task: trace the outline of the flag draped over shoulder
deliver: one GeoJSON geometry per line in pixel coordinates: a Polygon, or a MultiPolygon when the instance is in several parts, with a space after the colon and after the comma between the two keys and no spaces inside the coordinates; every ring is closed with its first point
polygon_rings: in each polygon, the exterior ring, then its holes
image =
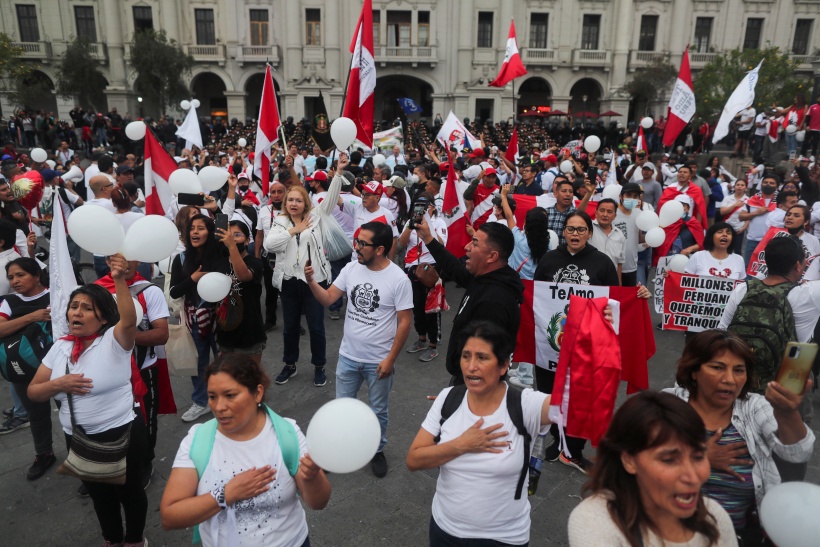
{"type": "Polygon", "coordinates": [[[258,120],[253,171],[255,175],[261,180],[262,191],[264,195],[268,194],[270,182],[271,146],[279,140],[278,129],[281,124],[270,67],[269,64],[266,68],[258,120]]]}
{"type": "Polygon", "coordinates": [[[144,140],[144,179],[146,202],[146,213],[165,216],[169,212],[173,194],[168,183],[171,175],[178,167],[176,163],[163,147],[151,130],[147,128],[144,140]]]}
{"type": "Polygon", "coordinates": [[[748,72],[729,98],[723,109],[713,135],[712,142],[717,143],[729,133],[729,125],[736,115],[741,111],[754,103],[755,95],[755,90],[758,79],[758,73],[763,61],[761,60],[757,67],[748,72]]]}
{"type": "Polygon", "coordinates": [[[527,71],[522,62],[516,41],[516,35],[514,21],[511,21],[505,52],[505,56],[499,72],[495,80],[489,83],[488,86],[495,87],[504,87],[512,80],[527,74],[527,71]]]}
{"type": "Polygon", "coordinates": [[[688,46],[683,55],[679,73],[668,107],[668,117],[663,139],[663,146],[667,147],[672,145],[693,116],[696,110],[695,96],[693,89],[688,50],[688,46]]]}
{"type": "Polygon", "coordinates": [[[376,73],[374,57],[373,25],[372,18],[372,0],[365,0],[362,9],[353,37],[350,50],[353,55],[347,88],[347,92],[343,112],[343,116],[353,120],[357,128],[357,139],[372,147],[374,120],[376,73]]]}

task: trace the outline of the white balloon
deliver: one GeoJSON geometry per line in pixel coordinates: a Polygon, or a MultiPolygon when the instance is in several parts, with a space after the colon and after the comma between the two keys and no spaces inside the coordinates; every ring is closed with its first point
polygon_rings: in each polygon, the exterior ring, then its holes
{"type": "Polygon", "coordinates": [[[198,99],[194,99],[190,101],[191,107],[195,109],[199,108],[201,104],[199,100],[198,99]]]}
{"type": "Polygon", "coordinates": [[[554,250],[558,247],[559,243],[559,236],[554,230],[550,229],[548,231],[549,235],[549,239],[548,250],[554,250]]]}
{"type": "Polygon", "coordinates": [[[642,118],[640,124],[644,129],[648,129],[652,127],[654,123],[654,122],[652,118],[647,116],[647,117],[642,118]]]}
{"type": "Polygon", "coordinates": [[[656,227],[651,229],[646,233],[645,238],[645,243],[649,246],[654,248],[658,247],[664,243],[666,236],[665,231],[660,227],[656,227]]]}
{"type": "Polygon", "coordinates": [[[572,171],[574,167],[573,163],[569,160],[564,160],[560,165],[560,169],[562,173],[568,173],[572,171]]]}
{"type": "Polygon", "coordinates": [[[658,227],[660,223],[660,220],[657,214],[651,211],[641,211],[636,219],[636,226],[642,231],[647,232],[653,228],[658,227]]]}
{"type": "Polygon", "coordinates": [[[332,400],[321,407],[314,415],[309,424],[306,435],[308,452],[313,460],[320,467],[333,473],[351,473],[361,468],[371,460],[377,451],[381,435],[378,419],[369,406],[355,398],[344,397],[332,400]]]}
{"type": "MultiPolygon", "coordinates": [[[[132,297],[134,304],[136,315],[136,324],[139,326],[142,322],[144,315],[143,311],[142,306],[137,299],[132,297]]],[[[117,294],[112,294],[115,301],[117,301],[117,294]]]]}
{"type": "Polygon", "coordinates": [[[217,272],[210,272],[202,276],[197,284],[197,291],[199,296],[207,302],[221,302],[230,292],[232,281],[230,277],[224,274],[217,272]]]}
{"type": "Polygon", "coordinates": [[[797,131],[797,127],[794,125],[789,125],[785,128],[785,132],[790,135],[795,134],[797,131]]]}
{"type": "Polygon", "coordinates": [[[52,160],[46,160],[46,162],[45,162],[49,167],[51,169],[55,169],[56,167],[56,162],[52,160]]]}
{"type": "Polygon", "coordinates": [[[334,143],[339,149],[346,150],[354,141],[357,135],[357,129],[354,121],[349,118],[343,117],[339,117],[332,122],[330,129],[331,137],[334,143]]]}
{"type": "Polygon", "coordinates": [[[659,218],[660,222],[659,226],[662,228],[668,226],[681,219],[684,212],[683,204],[681,202],[672,200],[665,203],[664,204],[660,211],[659,218]]]}
{"type": "Polygon", "coordinates": [[[607,199],[613,199],[618,203],[620,199],[621,189],[621,185],[617,184],[611,184],[604,187],[602,194],[602,198],[607,199]]]}
{"type": "Polygon", "coordinates": [[[384,155],[380,154],[377,154],[373,156],[373,165],[377,167],[385,164],[386,159],[384,155]]]}
{"type": "Polygon", "coordinates": [[[168,257],[174,252],[179,241],[179,234],[174,222],[164,216],[151,214],[143,217],[135,221],[128,230],[123,243],[122,254],[130,261],[136,260],[147,263],[153,263],[168,257]]]}
{"type": "Polygon", "coordinates": [[[180,103],[180,108],[183,110],[189,110],[191,107],[192,106],[190,101],[186,100],[182,100],[180,103]]]}
{"type": "Polygon", "coordinates": [[[684,273],[689,259],[686,255],[678,254],[672,257],[669,261],[667,265],[668,270],[679,273],[684,273]]]}
{"type": "Polygon", "coordinates": [[[183,193],[191,193],[195,194],[204,191],[198,177],[193,171],[186,169],[177,169],[169,176],[169,185],[172,191],[176,195],[183,193]]]}
{"type": "Polygon", "coordinates": [[[198,177],[202,187],[205,192],[209,192],[216,191],[222,188],[227,181],[229,176],[228,172],[225,170],[215,166],[207,166],[198,172],[198,177]]]}
{"type": "Polygon", "coordinates": [[[591,135],[585,139],[584,143],[584,147],[588,152],[593,153],[597,152],[600,148],[601,144],[600,138],[594,135],[591,135]]]}
{"type": "Polygon", "coordinates": [[[802,131],[798,131],[794,134],[797,142],[802,142],[805,140],[806,132],[805,130],[800,130],[802,131]]]}
{"type": "Polygon", "coordinates": [[[238,145],[243,148],[246,146],[247,146],[247,140],[244,138],[239,138],[237,142],[238,145]]]}
{"type": "Polygon", "coordinates": [[[48,158],[48,154],[44,149],[40,148],[33,148],[30,153],[30,158],[35,162],[41,163],[46,161],[48,158]]]}
{"type": "Polygon", "coordinates": [[[820,535],[820,521],[817,517],[820,512],[820,486],[805,482],[786,482],[773,487],[766,493],[760,505],[760,518],[761,524],[773,542],[780,547],[801,547],[816,544],[820,535]]]}
{"type": "Polygon", "coordinates": [[[126,135],[130,139],[135,141],[143,139],[145,135],[147,127],[143,121],[133,121],[126,126],[125,131],[126,135]]]}
{"type": "Polygon", "coordinates": [[[170,273],[171,264],[170,256],[158,262],[159,275],[165,275],[170,273]]]}
{"type": "Polygon", "coordinates": [[[118,253],[122,250],[124,238],[124,231],[121,223],[114,213],[99,206],[91,205],[86,205],[73,210],[67,221],[68,233],[78,246],[93,254],[106,256],[118,253]]]}

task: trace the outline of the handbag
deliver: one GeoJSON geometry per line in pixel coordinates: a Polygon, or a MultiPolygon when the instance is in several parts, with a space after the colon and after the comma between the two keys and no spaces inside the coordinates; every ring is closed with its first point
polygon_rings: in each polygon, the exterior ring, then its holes
{"type": "MultiPolygon", "coordinates": [[[[77,477],[84,481],[96,482],[121,485],[126,482],[126,458],[129,446],[131,424],[128,424],[120,438],[110,441],[99,441],[89,438],[82,427],[76,423],[73,407],[73,396],[67,393],[72,429],[72,440],[66,459],[55,472],[59,474],[77,477]]],[[[66,374],[70,374],[67,362],[66,367],[66,374]]]]}
{"type": "Polygon", "coordinates": [[[420,264],[415,267],[414,273],[419,282],[428,289],[432,289],[438,282],[440,277],[433,264],[420,264]]]}
{"type": "Polygon", "coordinates": [[[183,309],[179,315],[179,324],[168,324],[169,338],[165,345],[165,349],[169,372],[176,376],[184,376],[189,377],[198,375],[198,352],[192,336],[187,325],[186,314],[183,309]]]}

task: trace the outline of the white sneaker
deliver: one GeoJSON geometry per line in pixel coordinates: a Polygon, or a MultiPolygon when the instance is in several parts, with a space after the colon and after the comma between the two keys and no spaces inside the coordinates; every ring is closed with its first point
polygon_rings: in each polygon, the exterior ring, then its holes
{"type": "Polygon", "coordinates": [[[517,376],[508,376],[507,382],[512,385],[518,387],[522,389],[527,388],[531,388],[533,383],[527,383],[521,378],[517,376]]]}
{"type": "Polygon", "coordinates": [[[181,418],[183,422],[191,422],[196,420],[200,417],[206,414],[212,412],[210,408],[206,406],[204,407],[197,404],[193,403],[191,407],[183,414],[181,418]]]}

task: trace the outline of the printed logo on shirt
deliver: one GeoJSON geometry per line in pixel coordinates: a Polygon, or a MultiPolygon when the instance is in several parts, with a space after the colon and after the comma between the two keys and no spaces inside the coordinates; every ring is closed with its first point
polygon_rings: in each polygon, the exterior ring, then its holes
{"type": "Polygon", "coordinates": [[[721,271],[714,267],[711,267],[709,270],[710,275],[716,277],[728,278],[732,272],[730,268],[725,268],[721,271]]]}
{"type": "Polygon", "coordinates": [[[575,284],[588,285],[590,278],[585,269],[579,269],[577,265],[571,264],[564,268],[560,268],[555,274],[552,280],[557,283],[562,283],[575,284]]]}
{"type": "Polygon", "coordinates": [[[623,234],[624,238],[628,240],[628,229],[627,224],[625,221],[621,221],[623,222],[613,223],[614,227],[618,229],[623,234]]]}
{"type": "Polygon", "coordinates": [[[357,285],[351,290],[350,301],[356,309],[358,311],[365,314],[369,314],[378,309],[380,300],[378,289],[373,288],[372,284],[368,283],[357,285]]]}

